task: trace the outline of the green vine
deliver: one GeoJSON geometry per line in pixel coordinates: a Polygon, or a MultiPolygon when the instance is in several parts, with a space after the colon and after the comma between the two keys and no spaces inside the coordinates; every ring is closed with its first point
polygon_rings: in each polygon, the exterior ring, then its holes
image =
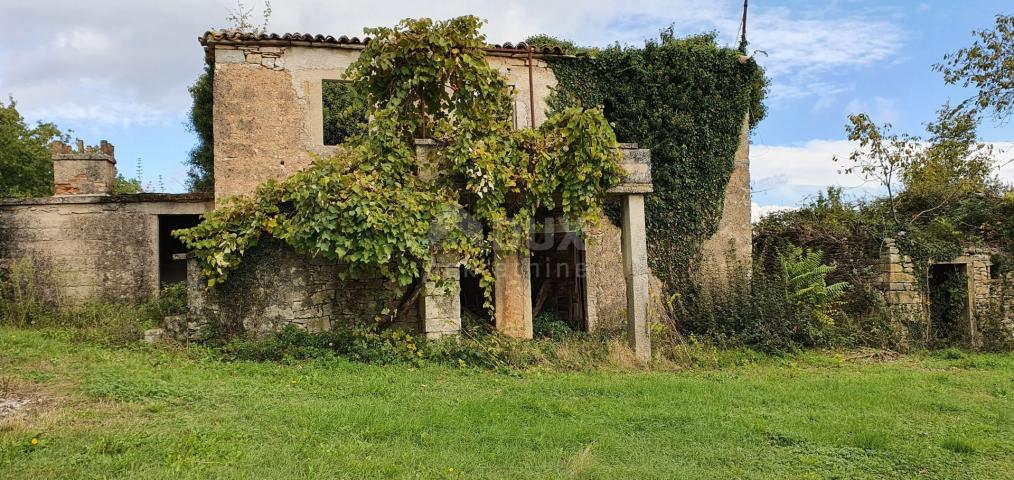
{"type": "Polygon", "coordinates": [[[559,83],[550,105],[560,112],[573,105],[601,106],[620,141],[637,143],[651,150],[654,187],[655,192],[647,198],[647,220],[650,264],[654,273],[664,281],[670,293],[689,293],[693,288],[694,267],[704,241],[715,233],[722,213],[725,190],[734,167],[734,155],[738,147],[744,120],[749,115],[749,126],[754,127],[765,115],[763,100],[767,84],[762,67],[733,48],[718,47],[714,33],[676,38],[671,27],[661,33],[659,40],[648,42],[641,48],[615,46],[604,49],[573,49],[573,44],[544,35],[528,38],[530,44],[553,44],[570,48],[579,57],[551,59],[550,64],[559,83]]]}
{"type": "Polygon", "coordinates": [[[229,204],[210,213],[199,226],[175,232],[195,254],[211,287],[226,280],[248,251],[266,235],[282,240],[299,252],[329,259],[347,266],[346,277],[357,278],[367,272],[378,272],[404,293],[403,306],[425,284],[436,258],[452,258],[480,276],[489,309],[494,251],[503,254],[526,250],[532,224],[549,215],[561,214],[579,230],[597,221],[606,190],[619,182],[621,174],[615,136],[599,109],[566,108],[535,130],[514,130],[511,120],[512,100],[505,79],[485,62],[484,37],[476,33],[483,22],[470,15],[445,21],[404,20],[394,27],[366,29],[374,37],[345,75],[365,102],[367,123],[363,129],[351,129],[339,155],[316,159],[312,166],[286,179],[261,185],[252,196],[235,198],[229,204]],[[423,159],[416,156],[415,138],[429,137],[438,147],[423,159]]]}

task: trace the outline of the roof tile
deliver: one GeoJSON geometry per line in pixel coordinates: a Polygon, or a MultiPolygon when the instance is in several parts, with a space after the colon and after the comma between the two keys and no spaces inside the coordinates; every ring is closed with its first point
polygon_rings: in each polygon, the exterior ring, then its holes
{"type": "MultiPolygon", "coordinates": [[[[229,45],[252,44],[283,44],[306,43],[311,45],[330,46],[363,46],[370,42],[371,37],[361,37],[343,35],[336,37],[329,35],[302,33],[286,33],[280,35],[276,33],[257,33],[232,30],[216,30],[205,32],[198,40],[202,45],[207,46],[216,44],[229,45]]],[[[513,44],[508,42],[501,44],[491,44],[486,47],[492,50],[505,50],[521,52],[527,52],[530,46],[524,42],[513,44]]],[[[543,46],[531,46],[534,53],[542,55],[566,55],[567,51],[557,46],[541,45],[543,46]]]]}

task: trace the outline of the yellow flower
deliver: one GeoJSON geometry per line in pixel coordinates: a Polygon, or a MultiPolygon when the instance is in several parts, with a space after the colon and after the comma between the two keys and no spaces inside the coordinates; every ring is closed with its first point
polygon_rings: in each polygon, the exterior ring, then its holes
{"type": "Polygon", "coordinates": [[[39,444],[39,440],[36,438],[32,438],[30,442],[32,446],[33,445],[34,446],[39,444]]]}
{"type": "Polygon", "coordinates": [[[451,466],[448,470],[449,473],[452,473],[456,470],[452,467],[451,466]]]}

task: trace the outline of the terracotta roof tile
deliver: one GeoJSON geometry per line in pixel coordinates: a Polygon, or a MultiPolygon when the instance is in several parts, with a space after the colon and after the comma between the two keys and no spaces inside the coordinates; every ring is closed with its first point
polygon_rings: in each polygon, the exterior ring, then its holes
{"type": "MultiPolygon", "coordinates": [[[[366,45],[372,39],[368,37],[351,37],[343,35],[337,37],[329,35],[302,33],[287,33],[283,34],[242,32],[233,30],[218,30],[214,31],[208,31],[198,38],[199,42],[206,47],[214,44],[231,45],[249,44],[254,45],[274,45],[345,46],[360,47],[366,45]]],[[[502,44],[491,44],[486,47],[492,50],[528,52],[529,45],[524,42],[513,44],[509,42],[502,44]]],[[[544,46],[532,46],[534,53],[542,55],[567,55],[566,51],[560,47],[542,45],[544,46]]]]}

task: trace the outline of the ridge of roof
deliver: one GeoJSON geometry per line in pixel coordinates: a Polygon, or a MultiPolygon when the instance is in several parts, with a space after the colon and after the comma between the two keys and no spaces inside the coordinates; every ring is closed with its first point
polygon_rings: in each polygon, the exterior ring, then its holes
{"type": "MultiPolygon", "coordinates": [[[[216,44],[227,45],[285,45],[350,47],[361,48],[373,40],[366,36],[362,37],[341,35],[337,37],[330,35],[303,33],[296,32],[283,34],[246,32],[234,30],[208,30],[197,39],[205,48],[216,44]]],[[[490,44],[486,46],[486,50],[526,53],[531,48],[533,53],[541,55],[567,55],[566,51],[559,46],[539,45],[530,45],[524,42],[512,43],[508,42],[501,44],[490,44]]]]}

